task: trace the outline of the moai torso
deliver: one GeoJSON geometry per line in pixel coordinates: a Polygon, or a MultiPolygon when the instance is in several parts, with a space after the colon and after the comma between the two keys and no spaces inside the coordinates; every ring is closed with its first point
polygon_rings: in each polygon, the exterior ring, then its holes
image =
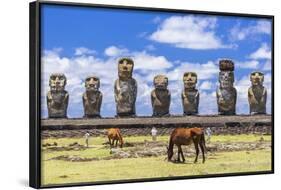
{"type": "Polygon", "coordinates": [[[167,116],[169,115],[169,111],[171,99],[171,96],[169,90],[167,89],[168,83],[168,79],[166,76],[162,75],[157,75],[154,79],[154,85],[155,89],[151,92],[151,100],[153,111],[153,116],[167,116]]]}
{"type": "Polygon", "coordinates": [[[89,118],[99,118],[100,116],[100,110],[102,102],[102,94],[99,90],[100,82],[99,78],[94,76],[89,76],[91,77],[87,77],[85,81],[85,86],[86,90],[83,95],[84,116],[84,117],[89,118]]]}
{"type": "Polygon", "coordinates": [[[252,72],[250,78],[252,85],[248,90],[248,98],[250,109],[250,114],[265,114],[266,112],[266,107],[267,91],[265,87],[263,85],[264,77],[263,73],[259,72],[252,72]]]}
{"type": "Polygon", "coordinates": [[[114,88],[116,107],[117,115],[118,117],[127,116],[135,116],[135,105],[137,94],[137,84],[136,80],[132,77],[133,68],[134,64],[132,59],[127,58],[123,58],[119,60],[118,65],[118,74],[119,78],[115,81],[114,88]]]}
{"type": "Polygon", "coordinates": [[[184,115],[193,115],[198,114],[199,97],[199,93],[197,89],[196,88],[197,78],[197,74],[193,72],[186,72],[188,73],[184,73],[183,79],[184,85],[184,89],[182,93],[182,99],[183,109],[184,115]]]}
{"type": "Polygon", "coordinates": [[[66,78],[64,74],[52,74],[50,77],[49,81],[50,91],[48,91],[47,96],[48,118],[66,118],[67,116],[67,110],[69,98],[69,95],[67,91],[65,91],[65,87],[67,79],[66,78]]]}
{"type": "Polygon", "coordinates": [[[232,115],[236,114],[236,106],[237,92],[235,88],[233,87],[234,79],[234,74],[233,69],[234,71],[234,63],[230,60],[221,60],[220,62],[219,83],[220,83],[216,93],[217,97],[218,110],[219,114],[226,115],[232,115]]]}

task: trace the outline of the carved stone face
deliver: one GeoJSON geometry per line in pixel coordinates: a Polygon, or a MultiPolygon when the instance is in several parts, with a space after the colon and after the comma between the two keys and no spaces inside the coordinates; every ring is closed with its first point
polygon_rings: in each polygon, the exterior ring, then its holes
{"type": "Polygon", "coordinates": [[[133,60],[129,58],[121,58],[118,62],[118,76],[123,79],[128,79],[132,77],[132,75],[134,64],[133,60]]]}
{"type": "Polygon", "coordinates": [[[197,79],[197,74],[194,72],[185,72],[183,76],[184,88],[190,89],[194,89],[196,87],[197,79]]]}
{"type": "Polygon", "coordinates": [[[264,74],[260,72],[256,71],[257,72],[252,72],[250,76],[250,80],[253,86],[262,85],[264,80],[264,74]]]}
{"type": "Polygon", "coordinates": [[[219,74],[219,81],[221,88],[228,88],[233,87],[234,79],[234,73],[231,71],[221,71],[219,74]]]}
{"type": "Polygon", "coordinates": [[[66,83],[67,80],[65,75],[63,74],[58,73],[56,74],[52,74],[49,79],[49,84],[51,91],[63,91],[65,87],[66,83]]]}
{"type": "Polygon", "coordinates": [[[92,91],[90,92],[98,91],[98,90],[100,86],[100,82],[99,78],[94,76],[89,76],[91,77],[87,77],[85,81],[85,85],[86,91],[90,91],[88,92],[92,91]]]}
{"type": "Polygon", "coordinates": [[[168,78],[164,75],[158,75],[154,77],[154,87],[157,89],[167,89],[168,83],[168,78]]]}

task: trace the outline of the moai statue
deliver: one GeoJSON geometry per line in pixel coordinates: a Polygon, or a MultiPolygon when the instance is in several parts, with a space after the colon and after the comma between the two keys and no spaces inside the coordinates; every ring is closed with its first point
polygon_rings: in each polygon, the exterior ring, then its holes
{"type": "Polygon", "coordinates": [[[57,73],[59,74],[52,74],[49,79],[49,81],[50,91],[48,91],[47,96],[47,100],[48,114],[49,118],[66,118],[67,116],[67,110],[69,98],[69,94],[68,93],[65,89],[65,86],[67,82],[66,76],[63,74],[57,73]]]}
{"type": "Polygon", "coordinates": [[[154,85],[155,89],[151,92],[151,100],[153,111],[153,116],[169,116],[169,109],[171,100],[171,96],[169,90],[167,89],[168,83],[168,79],[166,76],[162,75],[158,75],[154,77],[154,85]]]}
{"type": "Polygon", "coordinates": [[[252,85],[248,90],[248,98],[250,109],[250,114],[265,114],[266,112],[266,107],[267,91],[265,87],[263,85],[264,78],[264,74],[261,72],[259,72],[255,71],[257,72],[252,72],[250,76],[250,80],[252,85]]]}
{"type": "Polygon", "coordinates": [[[194,115],[198,114],[199,97],[199,93],[197,89],[196,88],[197,78],[197,74],[193,72],[185,72],[183,76],[184,89],[182,93],[182,103],[183,107],[184,115],[194,115]]]}
{"type": "Polygon", "coordinates": [[[98,77],[94,76],[90,76],[86,78],[85,82],[85,86],[86,90],[83,94],[82,99],[83,99],[84,113],[84,117],[87,118],[100,118],[100,110],[102,102],[102,94],[99,90],[100,85],[100,81],[98,77]]]}
{"type": "Polygon", "coordinates": [[[220,115],[232,115],[236,114],[236,106],[237,92],[235,88],[233,87],[234,79],[234,64],[231,60],[225,59],[221,60],[220,59],[219,66],[220,70],[219,75],[219,86],[216,92],[218,108],[218,111],[220,115]]]}
{"type": "Polygon", "coordinates": [[[118,62],[118,76],[119,78],[115,81],[114,88],[114,92],[116,105],[117,117],[122,117],[135,116],[135,105],[137,94],[137,83],[135,79],[132,76],[134,64],[133,60],[129,58],[121,58],[118,62]]]}

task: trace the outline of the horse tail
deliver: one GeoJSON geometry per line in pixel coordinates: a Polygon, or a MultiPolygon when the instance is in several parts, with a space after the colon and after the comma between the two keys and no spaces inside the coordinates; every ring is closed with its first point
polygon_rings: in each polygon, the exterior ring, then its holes
{"type": "Polygon", "coordinates": [[[168,157],[168,161],[170,161],[173,155],[173,150],[174,142],[173,144],[174,130],[170,136],[169,143],[169,144],[167,148],[168,157]]]}
{"type": "Polygon", "coordinates": [[[120,129],[118,129],[117,132],[118,137],[120,141],[120,147],[122,148],[124,142],[121,134],[120,129]]]}
{"type": "Polygon", "coordinates": [[[201,142],[203,146],[205,152],[207,153],[207,151],[206,144],[204,131],[203,130],[201,138],[201,142]]]}

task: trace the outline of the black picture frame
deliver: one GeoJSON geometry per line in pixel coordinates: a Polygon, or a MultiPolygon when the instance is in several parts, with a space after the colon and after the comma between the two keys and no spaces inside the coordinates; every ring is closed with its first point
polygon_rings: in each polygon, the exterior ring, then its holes
{"type": "Polygon", "coordinates": [[[253,14],[241,13],[215,12],[176,9],[145,7],[141,7],[114,5],[95,4],[85,3],[55,2],[57,1],[36,1],[29,4],[29,28],[30,32],[29,50],[30,63],[29,70],[30,81],[29,94],[30,92],[29,101],[30,102],[29,109],[29,164],[29,183],[32,188],[40,188],[63,187],[107,184],[124,183],[145,182],[169,180],[204,178],[251,175],[266,174],[274,174],[274,15],[268,15],[253,14]],[[63,184],[50,186],[42,186],[41,181],[41,112],[40,114],[41,107],[40,103],[41,91],[41,82],[40,84],[41,76],[41,49],[40,51],[41,44],[40,40],[41,34],[41,25],[40,21],[41,13],[41,6],[47,4],[62,6],[85,7],[106,8],[113,9],[134,10],[164,12],[184,13],[193,14],[219,15],[224,16],[234,16],[254,18],[261,18],[270,19],[272,22],[272,37],[271,41],[272,47],[271,55],[272,59],[271,64],[272,71],[271,86],[272,91],[271,96],[272,102],[271,113],[272,123],[271,160],[271,171],[260,171],[254,172],[234,173],[216,174],[198,175],[194,176],[168,177],[159,178],[141,179],[120,180],[114,181],[108,181],[84,183],[63,184]]]}

